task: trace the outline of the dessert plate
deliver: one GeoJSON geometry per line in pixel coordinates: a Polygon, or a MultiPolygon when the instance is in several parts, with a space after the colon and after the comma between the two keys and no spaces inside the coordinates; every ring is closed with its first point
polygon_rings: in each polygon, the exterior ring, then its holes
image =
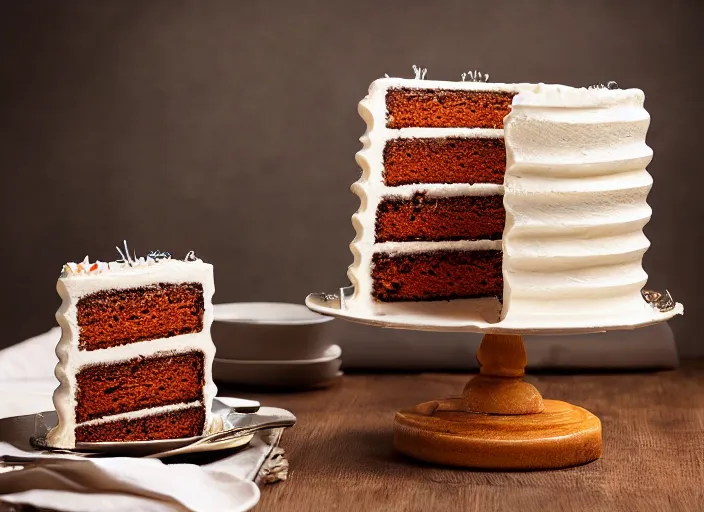
{"type": "Polygon", "coordinates": [[[321,358],[302,360],[257,361],[245,360],[232,360],[215,358],[213,365],[213,377],[216,382],[234,385],[271,388],[306,388],[330,382],[340,375],[342,349],[337,345],[331,345],[325,351],[321,358]]]}
{"type": "Polygon", "coordinates": [[[46,432],[56,423],[56,413],[52,411],[34,415],[35,425],[31,443],[34,448],[48,450],[57,453],[88,456],[93,455],[147,457],[159,458],[185,454],[228,449],[246,445],[257,431],[266,429],[287,427],[295,424],[295,416],[289,412],[279,408],[260,408],[258,402],[223,397],[213,399],[212,413],[217,420],[213,423],[218,425],[217,431],[205,435],[186,438],[144,441],[77,443],[73,450],[54,449],[46,444],[46,432]]]}
{"type": "Polygon", "coordinates": [[[543,316],[535,316],[514,320],[491,321],[498,318],[497,301],[492,299],[477,299],[414,303],[397,303],[393,313],[381,315],[366,315],[346,309],[344,305],[344,298],[349,296],[350,288],[342,288],[337,294],[313,293],[306,298],[305,304],[314,312],[372,326],[400,329],[457,332],[472,332],[502,334],[568,334],[585,333],[624,329],[633,329],[663,322],[684,311],[682,304],[676,303],[670,311],[660,311],[644,302],[642,310],[625,315],[620,311],[614,311],[612,316],[607,318],[601,315],[598,322],[585,322],[585,315],[571,316],[567,315],[543,316]]]}
{"type": "Polygon", "coordinates": [[[226,303],[214,305],[214,320],[211,330],[218,358],[229,360],[248,360],[252,361],[279,360],[309,360],[323,357],[326,350],[333,342],[331,338],[334,334],[331,324],[333,318],[312,312],[302,304],[278,303],[226,303]]]}

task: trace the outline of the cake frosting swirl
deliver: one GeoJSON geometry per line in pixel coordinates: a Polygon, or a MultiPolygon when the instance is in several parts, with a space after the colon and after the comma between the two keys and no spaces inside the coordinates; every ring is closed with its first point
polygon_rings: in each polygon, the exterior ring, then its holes
{"type": "Polygon", "coordinates": [[[651,117],[643,107],[644,93],[638,89],[614,90],[604,88],[580,89],[557,85],[540,84],[532,90],[522,92],[514,98],[511,111],[504,122],[507,154],[504,201],[506,212],[506,225],[503,238],[504,262],[504,297],[503,318],[549,324],[555,315],[582,316],[584,322],[593,322],[601,316],[648,314],[650,309],[639,293],[648,279],[641,261],[650,244],[642,230],[651,217],[651,210],[646,201],[653,179],[645,169],[653,155],[645,140],[651,117]]]}

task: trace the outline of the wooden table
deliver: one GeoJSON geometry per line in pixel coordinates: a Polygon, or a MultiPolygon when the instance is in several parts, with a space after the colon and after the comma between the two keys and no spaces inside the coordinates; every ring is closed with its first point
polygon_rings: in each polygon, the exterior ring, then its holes
{"type": "Polygon", "coordinates": [[[489,472],[431,467],[402,457],[392,450],[392,418],[397,409],[427,400],[460,393],[469,376],[455,374],[387,375],[348,375],[331,389],[287,394],[246,394],[266,404],[288,408],[298,416],[298,424],[285,434],[282,444],[292,465],[288,481],[264,487],[257,511],[444,511],[605,511],[704,511],[704,361],[688,363],[675,372],[577,375],[534,375],[527,378],[547,398],[565,400],[587,408],[603,421],[604,451],[602,459],[582,467],[548,472],[489,472]]]}

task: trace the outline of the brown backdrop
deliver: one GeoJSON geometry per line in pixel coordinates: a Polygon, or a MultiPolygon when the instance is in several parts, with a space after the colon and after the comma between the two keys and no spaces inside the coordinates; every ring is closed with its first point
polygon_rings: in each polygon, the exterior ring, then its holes
{"type": "Polygon", "coordinates": [[[702,2],[628,1],[397,1],[359,0],[347,2],[145,1],[22,1],[0,3],[0,149],[2,228],[2,347],[51,327],[58,302],[54,286],[62,262],[84,257],[114,259],[113,246],[125,238],[140,254],[157,247],[182,256],[191,248],[216,266],[217,301],[269,300],[300,301],[310,291],[332,290],[346,282],[345,269],[352,259],[347,247],[353,235],[349,217],[359,204],[348,188],[359,174],[354,158],[364,126],[355,109],[371,81],[385,74],[411,76],[411,63],[429,67],[428,78],[457,79],[463,70],[479,68],[498,81],[559,82],[577,86],[615,79],[622,87],[641,87],[653,120],[648,140],[656,155],[649,169],[656,181],[649,199],[655,213],[646,231],[653,244],[644,262],[654,288],[668,288],[687,308],[687,317],[671,322],[684,355],[703,354],[694,325],[704,312],[698,290],[702,211],[701,122],[704,112],[700,99],[702,2]]]}

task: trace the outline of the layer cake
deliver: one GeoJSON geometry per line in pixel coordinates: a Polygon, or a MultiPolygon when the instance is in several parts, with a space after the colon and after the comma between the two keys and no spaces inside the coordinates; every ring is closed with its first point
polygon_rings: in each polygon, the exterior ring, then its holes
{"type": "Polygon", "coordinates": [[[351,188],[362,204],[352,220],[357,234],[350,247],[355,259],[347,272],[355,291],[344,306],[364,315],[381,315],[407,311],[416,303],[442,309],[444,303],[475,309],[477,303],[493,305],[487,321],[526,318],[541,324],[537,316],[564,315],[614,315],[614,309],[648,311],[640,292],[647,279],[641,263],[648,242],[641,230],[651,216],[646,197],[653,180],[645,169],[653,154],[644,141],[650,119],[643,107],[644,94],[638,89],[578,88],[557,85],[435,81],[386,77],[372,83],[367,96],[359,103],[359,113],[368,125],[356,158],[363,175],[351,188]]]}
{"type": "Polygon", "coordinates": [[[63,331],[56,352],[59,359],[55,372],[60,384],[53,396],[59,423],[47,436],[48,445],[61,448],[73,448],[77,442],[132,441],[178,438],[201,435],[209,424],[212,400],[216,393],[211,371],[215,350],[210,334],[213,313],[211,299],[214,292],[213,267],[189,253],[185,260],[172,259],[168,253],[154,252],[143,258],[131,257],[126,247],[121,260],[108,263],[84,261],[65,265],[56,288],[63,301],[56,318],[63,331]]]}

